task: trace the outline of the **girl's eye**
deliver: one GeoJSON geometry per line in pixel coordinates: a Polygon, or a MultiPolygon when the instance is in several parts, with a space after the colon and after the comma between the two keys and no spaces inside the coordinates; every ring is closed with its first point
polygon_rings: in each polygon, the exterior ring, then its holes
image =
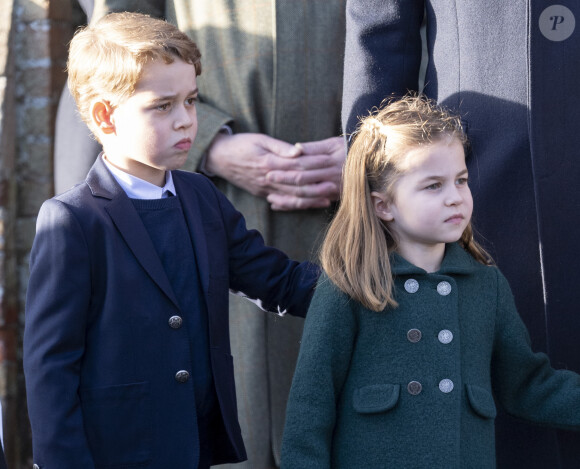
{"type": "Polygon", "coordinates": [[[437,182],[438,183],[434,183],[426,187],[425,189],[430,190],[436,190],[440,188],[441,187],[441,183],[437,182]]]}
{"type": "Polygon", "coordinates": [[[195,97],[190,97],[186,99],[186,104],[191,106],[195,105],[195,103],[197,100],[197,98],[195,97]]]}
{"type": "Polygon", "coordinates": [[[466,178],[461,178],[457,179],[456,184],[457,185],[467,185],[468,181],[468,178],[464,177],[466,178]]]}
{"type": "Polygon", "coordinates": [[[156,109],[161,111],[165,111],[169,109],[170,105],[169,103],[164,103],[157,106],[156,109]]]}

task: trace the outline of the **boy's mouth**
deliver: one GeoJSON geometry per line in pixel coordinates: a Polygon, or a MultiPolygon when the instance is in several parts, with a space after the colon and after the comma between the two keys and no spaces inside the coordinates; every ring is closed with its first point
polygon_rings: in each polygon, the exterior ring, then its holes
{"type": "Polygon", "coordinates": [[[185,138],[181,140],[174,145],[177,148],[181,150],[188,150],[191,148],[192,144],[192,142],[190,138],[185,138]]]}

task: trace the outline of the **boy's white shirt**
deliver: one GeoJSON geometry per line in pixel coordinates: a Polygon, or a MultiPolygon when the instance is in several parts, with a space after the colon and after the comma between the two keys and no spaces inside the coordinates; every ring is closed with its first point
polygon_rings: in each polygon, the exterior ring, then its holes
{"type": "Polygon", "coordinates": [[[177,196],[172,176],[170,171],[166,171],[166,179],[164,187],[160,187],[125,172],[109,163],[103,152],[99,156],[103,161],[115,179],[126,193],[129,198],[138,199],[156,199],[169,197],[169,193],[177,196]]]}

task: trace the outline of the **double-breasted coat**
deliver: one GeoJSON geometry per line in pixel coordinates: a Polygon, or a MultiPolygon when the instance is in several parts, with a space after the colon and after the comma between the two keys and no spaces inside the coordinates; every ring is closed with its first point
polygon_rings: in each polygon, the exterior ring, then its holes
{"type": "MultiPolygon", "coordinates": [[[[504,0],[423,0],[401,1],[349,0],[347,4],[347,29],[343,107],[344,124],[347,132],[354,130],[357,115],[362,115],[391,93],[400,94],[417,89],[421,56],[420,27],[425,10],[428,57],[424,93],[462,114],[471,146],[467,161],[474,202],[474,226],[483,244],[491,253],[512,287],[518,308],[528,328],[535,347],[548,353],[555,366],[580,371],[580,317],[575,282],[580,261],[580,223],[577,218],[580,208],[580,165],[578,161],[580,145],[580,94],[577,89],[580,72],[580,4],[576,1],[504,0]]],[[[497,426],[498,462],[500,467],[553,468],[576,468],[580,463],[580,435],[529,426],[500,415],[497,426]]]]}
{"type": "MultiPolygon", "coordinates": [[[[96,0],[93,21],[110,11],[135,10],[167,18],[192,37],[202,52],[202,73],[199,78],[198,132],[186,169],[196,170],[203,155],[223,124],[229,124],[235,133],[258,132],[292,143],[318,140],[341,135],[340,117],[344,44],[345,0],[307,1],[263,0],[96,0]]],[[[239,402],[240,421],[250,460],[247,468],[268,468],[278,460],[286,401],[298,352],[303,320],[290,318],[281,324],[279,320],[260,313],[251,305],[233,298],[230,305],[232,316],[231,328],[239,402]]],[[[306,260],[315,258],[319,236],[329,218],[329,211],[317,209],[288,212],[271,211],[268,202],[222,180],[214,179],[218,186],[244,215],[249,227],[260,230],[267,243],[284,251],[293,259],[306,260]]]]}
{"type": "Polygon", "coordinates": [[[336,288],[325,274],[321,277],[307,316],[299,358],[289,400],[282,450],[282,468],[339,469],[363,468],[368,469],[429,469],[433,468],[486,469],[495,467],[494,440],[495,398],[515,416],[542,424],[580,430],[580,376],[567,370],[553,371],[545,354],[532,352],[527,331],[516,310],[508,283],[497,268],[479,264],[457,244],[449,244],[440,270],[430,274],[397,256],[393,256],[396,307],[379,312],[370,311],[336,288]]]}
{"type": "MultiPolygon", "coordinates": [[[[36,236],[31,254],[31,273],[27,297],[24,342],[24,366],[35,463],[42,469],[137,467],[155,469],[196,468],[199,451],[193,379],[188,378],[196,366],[192,337],[193,311],[182,310],[144,224],[128,197],[99,158],[83,183],[42,205],[38,219],[36,236]]],[[[245,451],[238,421],[228,322],[228,291],[242,292],[251,299],[258,299],[266,311],[305,314],[319,270],[309,263],[297,264],[279,251],[264,245],[258,232],[246,229],[244,219],[205,176],[174,170],[173,179],[190,236],[208,320],[209,354],[218,407],[209,437],[212,464],[245,460],[245,451]]]]}

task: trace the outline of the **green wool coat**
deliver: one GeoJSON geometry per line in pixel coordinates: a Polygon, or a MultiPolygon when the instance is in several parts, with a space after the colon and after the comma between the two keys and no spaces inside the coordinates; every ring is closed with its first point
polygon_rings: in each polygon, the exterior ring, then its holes
{"type": "Polygon", "coordinates": [[[497,268],[479,264],[457,244],[449,244],[439,272],[429,274],[395,254],[393,262],[398,307],[380,312],[370,311],[343,293],[325,276],[321,278],[306,320],[302,344],[290,395],[282,448],[282,469],[338,468],[373,468],[495,468],[494,434],[495,398],[511,414],[537,423],[580,430],[580,375],[564,370],[554,371],[544,353],[532,353],[527,332],[515,308],[510,288],[497,268]]]}

